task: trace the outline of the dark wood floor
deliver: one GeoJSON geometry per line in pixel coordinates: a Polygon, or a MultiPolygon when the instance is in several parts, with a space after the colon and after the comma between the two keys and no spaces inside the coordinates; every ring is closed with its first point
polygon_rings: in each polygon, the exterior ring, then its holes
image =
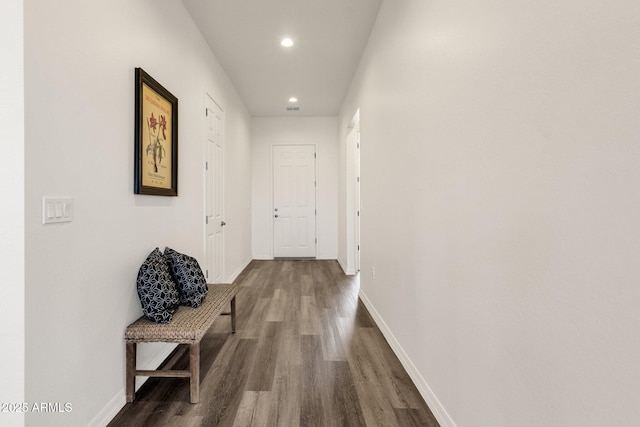
{"type": "MultiPolygon", "coordinates": [[[[235,281],[241,286],[237,298],[238,332],[230,335],[230,320],[227,315],[216,321],[201,343],[201,375],[200,404],[189,404],[189,384],[187,379],[150,378],[137,393],[135,402],[125,406],[108,426],[118,426],[367,426],[438,426],[437,422],[381,333],[358,298],[358,278],[344,275],[336,261],[253,261],[235,281]]],[[[179,360],[177,367],[187,367],[189,354],[179,360]]]]}

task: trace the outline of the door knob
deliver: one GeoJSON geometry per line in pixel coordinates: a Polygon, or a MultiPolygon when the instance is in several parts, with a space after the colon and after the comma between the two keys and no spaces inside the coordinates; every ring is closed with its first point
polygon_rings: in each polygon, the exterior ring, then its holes
{"type": "Polygon", "coordinates": [[[276,214],[273,216],[276,218],[278,218],[278,215],[276,214]]]}
{"type": "Polygon", "coordinates": [[[221,226],[225,226],[226,224],[225,220],[224,222],[223,220],[221,223],[221,226]]]}

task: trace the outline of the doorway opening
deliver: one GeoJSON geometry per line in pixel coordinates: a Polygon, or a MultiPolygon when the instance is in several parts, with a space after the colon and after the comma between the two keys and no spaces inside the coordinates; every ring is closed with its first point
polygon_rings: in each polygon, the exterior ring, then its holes
{"type": "Polygon", "coordinates": [[[347,200],[347,232],[348,236],[347,241],[347,274],[356,274],[360,271],[361,237],[361,168],[360,149],[361,145],[360,120],[360,110],[358,109],[350,123],[347,136],[347,186],[346,190],[347,200]]]}

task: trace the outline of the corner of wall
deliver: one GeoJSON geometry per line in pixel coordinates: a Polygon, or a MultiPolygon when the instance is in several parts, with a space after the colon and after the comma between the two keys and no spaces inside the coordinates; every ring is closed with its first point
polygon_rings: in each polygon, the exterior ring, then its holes
{"type": "MultiPolygon", "coordinates": [[[[109,423],[126,404],[126,392],[123,386],[113,397],[88,424],[88,427],[100,427],[108,425],[109,423]]],[[[138,369],[145,370],[156,370],[167,358],[174,350],[177,346],[177,344],[164,344],[152,358],[145,363],[138,369]]],[[[150,377],[137,377],[135,389],[137,391],[150,377]]]]}
{"type": "Polygon", "coordinates": [[[337,261],[343,271],[345,275],[352,276],[350,275],[355,275],[356,273],[354,268],[347,268],[347,267],[343,259],[338,258],[337,261]]]}
{"type": "Polygon", "coordinates": [[[226,283],[233,283],[236,279],[249,264],[252,260],[253,259],[250,255],[231,275],[227,278],[226,283]]]}
{"type": "MultiPolygon", "coordinates": [[[[3,348],[1,362],[4,369],[0,384],[0,402],[11,403],[25,402],[25,380],[24,376],[25,354],[25,295],[24,216],[24,78],[23,74],[24,56],[23,0],[16,0],[3,5],[3,12],[0,16],[0,50],[3,55],[3,68],[0,78],[0,138],[3,142],[3,155],[0,159],[0,188],[4,197],[3,208],[0,212],[0,252],[2,259],[3,283],[0,290],[0,325],[3,348]]],[[[6,426],[17,427],[24,426],[25,414],[15,411],[10,413],[0,413],[1,422],[6,426]]]]}

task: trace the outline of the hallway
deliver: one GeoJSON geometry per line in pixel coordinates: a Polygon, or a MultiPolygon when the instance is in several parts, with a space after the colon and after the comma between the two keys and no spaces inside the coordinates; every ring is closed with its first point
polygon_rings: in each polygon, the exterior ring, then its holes
{"type": "MultiPolygon", "coordinates": [[[[437,422],[391,349],[358,298],[358,276],[345,276],[336,261],[253,261],[235,281],[241,286],[238,296],[238,331],[234,336],[229,333],[229,318],[223,317],[216,321],[202,342],[201,379],[201,398],[199,404],[190,405],[188,380],[150,378],[136,394],[136,402],[125,406],[109,425],[114,426],[333,426],[438,426],[437,422]]],[[[177,363],[186,365],[189,357],[186,353],[177,363]]]]}

